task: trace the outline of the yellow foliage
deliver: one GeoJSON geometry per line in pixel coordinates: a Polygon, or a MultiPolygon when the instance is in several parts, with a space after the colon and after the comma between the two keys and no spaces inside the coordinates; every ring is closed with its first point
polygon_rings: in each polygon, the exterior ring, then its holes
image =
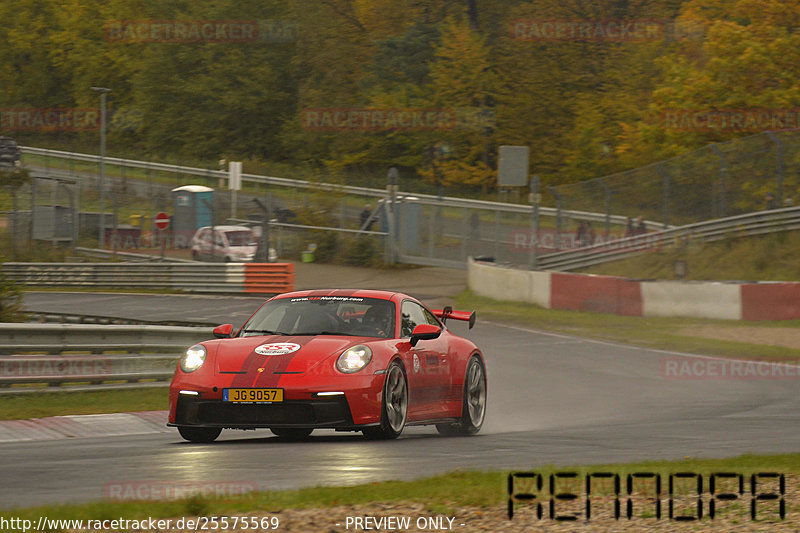
{"type": "Polygon", "coordinates": [[[496,171],[490,168],[481,161],[470,163],[458,160],[446,160],[421,170],[420,173],[424,178],[434,183],[447,186],[460,185],[482,186],[485,189],[490,189],[496,181],[496,171]]]}

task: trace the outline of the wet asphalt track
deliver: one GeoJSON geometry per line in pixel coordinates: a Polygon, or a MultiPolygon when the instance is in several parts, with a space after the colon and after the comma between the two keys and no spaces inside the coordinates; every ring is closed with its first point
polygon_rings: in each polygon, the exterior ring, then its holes
{"type": "MultiPolygon", "coordinates": [[[[409,428],[398,441],[370,442],[356,434],[316,431],[307,443],[281,443],[266,430],[254,432],[224,431],[219,441],[209,445],[186,445],[176,433],[0,444],[0,508],[103,499],[109,484],[132,482],[232,482],[257,484],[261,490],[319,485],[343,485],[390,479],[411,479],[456,469],[516,469],[551,463],[561,465],[618,462],[652,458],[723,457],[747,453],[779,453],[800,451],[800,379],[720,380],[665,379],[662,359],[679,357],[675,354],[593,341],[479,321],[470,333],[463,324],[454,324],[452,329],[473,339],[485,352],[489,378],[489,408],[483,432],[473,438],[443,438],[431,427],[409,428]]],[[[240,298],[27,293],[25,301],[28,308],[81,308],[86,314],[136,315],[160,313],[175,318],[222,322],[229,315],[237,325],[258,305],[259,299],[240,298]],[[110,314],[110,304],[119,311],[110,314]]],[[[687,355],[691,362],[706,359],[687,355]]]]}

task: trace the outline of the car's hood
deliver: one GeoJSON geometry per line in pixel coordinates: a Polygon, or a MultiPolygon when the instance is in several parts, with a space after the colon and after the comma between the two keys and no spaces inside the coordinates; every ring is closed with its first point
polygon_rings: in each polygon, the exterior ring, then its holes
{"type": "Polygon", "coordinates": [[[303,373],[308,372],[329,358],[338,356],[351,346],[377,340],[372,338],[345,336],[282,336],[259,336],[229,339],[219,341],[216,357],[216,373],[248,373],[262,367],[266,371],[286,373],[303,373]]]}

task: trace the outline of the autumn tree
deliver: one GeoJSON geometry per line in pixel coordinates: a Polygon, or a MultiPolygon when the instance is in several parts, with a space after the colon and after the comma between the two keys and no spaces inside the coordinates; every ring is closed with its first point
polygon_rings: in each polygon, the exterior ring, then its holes
{"type": "Polygon", "coordinates": [[[438,107],[451,109],[455,116],[453,127],[437,132],[437,144],[449,146],[450,156],[443,161],[434,161],[432,165],[423,171],[423,175],[446,184],[476,185],[487,191],[492,187],[495,179],[493,158],[496,148],[494,139],[496,130],[495,109],[500,89],[495,63],[485,37],[471,27],[468,20],[452,18],[446,22],[442,30],[441,44],[437,47],[430,74],[432,102],[438,107]]]}
{"type": "Polygon", "coordinates": [[[800,37],[795,30],[800,24],[800,6],[797,2],[737,0],[692,0],[684,5],[676,23],[688,31],[676,48],[657,61],[662,74],[646,113],[637,121],[632,119],[626,123],[623,151],[632,164],[652,159],[669,157],[704,145],[754,133],[730,128],[670,128],[665,121],[665,113],[671,110],[700,111],[727,110],[791,110],[800,107],[800,88],[795,73],[800,60],[800,37]]]}

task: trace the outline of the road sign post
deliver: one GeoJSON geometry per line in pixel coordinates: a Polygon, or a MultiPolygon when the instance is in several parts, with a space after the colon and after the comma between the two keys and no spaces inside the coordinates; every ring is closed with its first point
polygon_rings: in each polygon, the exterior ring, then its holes
{"type": "Polygon", "coordinates": [[[241,190],[242,162],[233,162],[232,160],[229,164],[229,188],[231,191],[231,218],[236,218],[237,191],[241,190]]]}
{"type": "Polygon", "coordinates": [[[158,231],[159,238],[161,242],[161,260],[164,261],[166,239],[165,238],[165,232],[169,225],[170,221],[170,217],[166,212],[161,212],[156,215],[154,221],[155,225],[158,231]]]}

